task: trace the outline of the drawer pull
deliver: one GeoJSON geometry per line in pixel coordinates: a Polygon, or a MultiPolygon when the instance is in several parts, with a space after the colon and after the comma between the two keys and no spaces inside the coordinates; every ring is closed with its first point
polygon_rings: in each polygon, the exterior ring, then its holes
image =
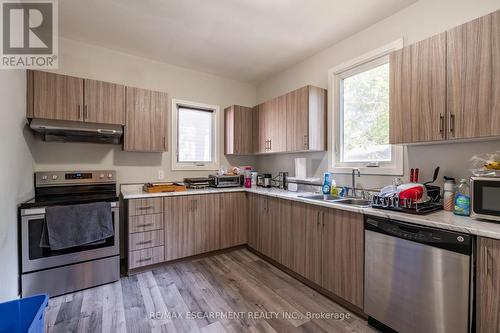
{"type": "Polygon", "coordinates": [[[145,258],[137,260],[138,263],[152,260],[154,258],[152,257],[148,257],[146,258],[145,258]]]}
{"type": "Polygon", "coordinates": [[[141,245],[150,244],[154,241],[150,240],[149,240],[147,241],[137,242],[136,245],[141,245]]]}
{"type": "Polygon", "coordinates": [[[140,224],[136,226],[138,227],[146,227],[151,226],[154,224],[152,223],[148,223],[144,224],[140,224]]]}
{"type": "Polygon", "coordinates": [[[152,206],[146,206],[144,207],[139,207],[136,209],[142,210],[151,209],[154,207],[152,206]]]}

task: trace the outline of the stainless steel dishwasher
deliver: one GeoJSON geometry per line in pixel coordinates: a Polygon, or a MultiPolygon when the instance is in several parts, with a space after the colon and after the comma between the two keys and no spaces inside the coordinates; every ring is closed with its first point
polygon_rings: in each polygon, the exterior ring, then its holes
{"type": "Polygon", "coordinates": [[[375,217],[365,216],[365,287],[364,310],[369,315],[369,324],[382,331],[415,332],[449,332],[458,333],[471,331],[472,293],[472,247],[473,239],[470,235],[375,217]]]}

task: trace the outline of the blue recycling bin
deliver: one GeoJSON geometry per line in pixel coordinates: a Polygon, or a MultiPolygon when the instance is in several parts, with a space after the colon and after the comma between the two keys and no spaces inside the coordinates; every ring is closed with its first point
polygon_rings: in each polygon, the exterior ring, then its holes
{"type": "Polygon", "coordinates": [[[48,294],[40,294],[11,301],[0,303],[0,333],[27,333],[43,333],[45,329],[45,312],[48,302],[48,294]]]}

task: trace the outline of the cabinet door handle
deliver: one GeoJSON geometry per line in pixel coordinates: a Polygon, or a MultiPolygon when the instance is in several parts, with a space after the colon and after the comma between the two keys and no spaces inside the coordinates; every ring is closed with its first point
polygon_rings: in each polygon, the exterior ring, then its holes
{"type": "Polygon", "coordinates": [[[143,207],[139,207],[136,209],[140,210],[144,210],[151,209],[154,207],[152,206],[147,206],[143,207]]]}
{"type": "Polygon", "coordinates": [[[81,120],[81,106],[79,103],[77,109],[78,115],[77,113],[78,120],[81,120]]]}
{"type": "Polygon", "coordinates": [[[272,141],[270,138],[269,143],[269,150],[272,150],[272,141]]]}
{"type": "Polygon", "coordinates": [[[144,258],[137,260],[138,263],[148,261],[152,259],[152,257],[146,257],[148,258],[144,258]]]}
{"type": "Polygon", "coordinates": [[[484,251],[484,264],[485,276],[489,275],[488,274],[489,269],[488,268],[489,264],[488,266],[489,259],[488,261],[488,251],[486,247],[485,247],[483,251],[484,251]]]}
{"type": "Polygon", "coordinates": [[[307,147],[308,145],[308,135],[304,135],[303,138],[303,143],[304,147],[307,147]]]}
{"type": "Polygon", "coordinates": [[[88,106],[86,105],[84,105],[84,120],[87,120],[88,118],[88,106]]]}
{"type": "Polygon", "coordinates": [[[146,227],[151,226],[154,224],[152,223],[146,223],[144,224],[140,224],[136,226],[138,227],[146,227]]]}
{"type": "Polygon", "coordinates": [[[441,136],[444,136],[444,116],[441,112],[439,116],[440,118],[439,127],[439,131],[441,134],[441,136]]]}
{"type": "Polygon", "coordinates": [[[145,241],[137,242],[136,245],[143,245],[150,244],[154,241],[151,240],[147,240],[149,241],[145,241]]]}
{"type": "Polygon", "coordinates": [[[165,151],[166,149],[166,136],[163,136],[163,147],[165,151]]]}
{"type": "Polygon", "coordinates": [[[455,131],[455,114],[451,113],[450,112],[449,119],[449,130],[452,135],[454,135],[455,131]]]}

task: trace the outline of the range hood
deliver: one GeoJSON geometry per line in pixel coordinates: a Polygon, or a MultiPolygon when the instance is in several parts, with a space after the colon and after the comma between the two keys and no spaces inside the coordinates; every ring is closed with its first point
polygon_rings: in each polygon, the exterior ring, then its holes
{"type": "Polygon", "coordinates": [[[123,134],[123,127],[118,125],[87,123],[71,121],[52,120],[42,119],[31,119],[30,126],[33,131],[40,133],[45,141],[79,142],[107,143],[112,144],[121,144],[121,138],[123,134]]]}

